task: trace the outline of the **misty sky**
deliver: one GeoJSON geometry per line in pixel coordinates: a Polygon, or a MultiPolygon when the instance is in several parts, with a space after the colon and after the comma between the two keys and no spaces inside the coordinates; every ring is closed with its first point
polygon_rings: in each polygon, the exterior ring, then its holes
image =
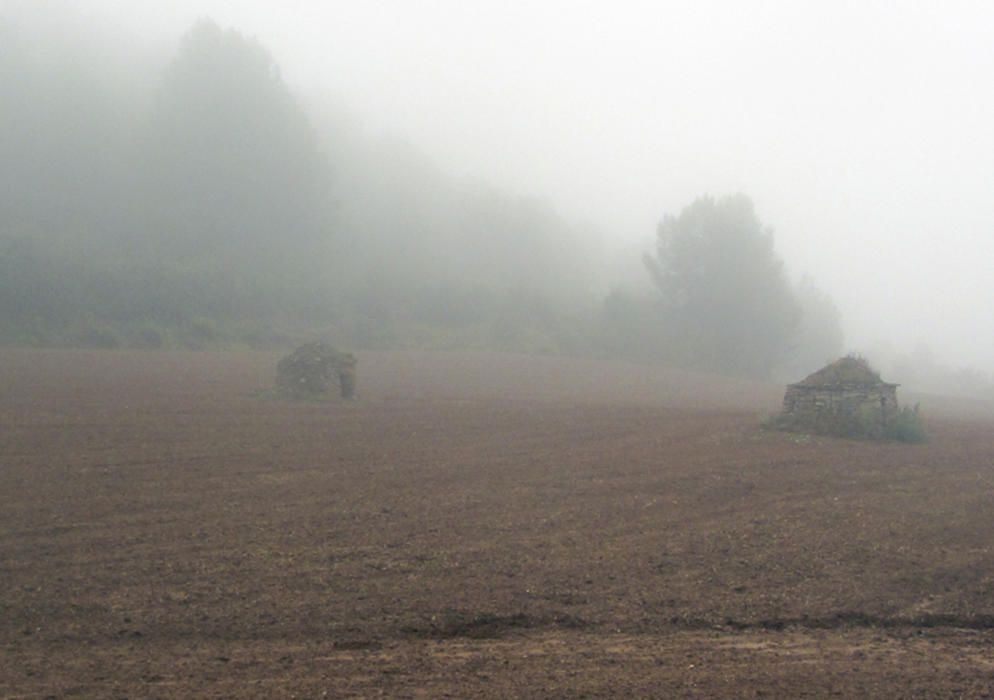
{"type": "Polygon", "coordinates": [[[795,277],[807,272],[837,300],[844,317],[850,348],[868,351],[883,341],[904,352],[924,341],[949,364],[994,368],[994,2],[621,2],[457,0],[392,1],[110,0],[0,0],[2,10],[44,6],[55,16],[65,9],[151,48],[169,49],[196,18],[205,16],[259,38],[273,53],[290,85],[307,101],[344,103],[369,132],[401,134],[454,175],[481,178],[521,194],[545,195],[568,219],[591,222],[635,262],[651,246],[656,224],[664,213],[676,213],[698,195],[744,192],[755,200],[760,217],[776,231],[778,249],[795,277]]]}

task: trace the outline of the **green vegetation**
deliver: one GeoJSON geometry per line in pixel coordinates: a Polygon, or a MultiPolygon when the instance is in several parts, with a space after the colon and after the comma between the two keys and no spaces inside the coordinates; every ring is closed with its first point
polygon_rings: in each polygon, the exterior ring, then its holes
{"type": "Polygon", "coordinates": [[[850,354],[828,365],[804,379],[801,384],[811,386],[829,386],[851,384],[877,384],[881,382],[881,377],[865,358],[856,354],[850,354]]]}
{"type": "Polygon", "coordinates": [[[660,293],[663,320],[671,329],[670,337],[677,342],[675,349],[683,361],[710,370],[765,377],[788,356],[802,313],[784,273],[782,263],[774,252],[772,232],[762,226],[749,199],[742,194],[719,199],[700,197],[677,216],[667,216],[659,226],[656,255],[646,257],[645,262],[660,293]]]}
{"type": "Polygon", "coordinates": [[[190,29],[165,67],[137,64],[126,73],[107,73],[81,37],[76,47],[59,37],[59,59],[36,61],[46,39],[27,30],[10,33],[0,55],[0,142],[6,145],[0,180],[0,344],[146,348],[286,347],[319,333],[349,348],[482,348],[535,353],[596,354],[641,361],[659,361],[737,374],[768,375],[774,367],[832,354],[841,341],[834,306],[807,282],[794,293],[748,198],[700,199],[660,225],[658,250],[649,267],[659,291],[653,296],[603,291],[605,273],[591,232],[568,221],[540,198],[514,196],[478,182],[457,182],[404,141],[371,139],[342,112],[307,112],[284,82],[275,59],[256,41],[203,20],[190,29]]]}
{"type": "Polygon", "coordinates": [[[909,443],[926,443],[928,439],[918,404],[913,407],[902,407],[885,421],[881,420],[879,409],[871,406],[864,406],[854,413],[838,413],[819,416],[814,424],[799,425],[788,416],[778,415],[766,416],[761,421],[762,428],[768,429],[863,440],[888,440],[909,443]]]}
{"type": "Polygon", "coordinates": [[[902,442],[913,443],[921,443],[926,442],[928,438],[923,423],[918,403],[913,407],[904,406],[889,420],[885,430],[885,436],[890,439],[902,442]]]}
{"type": "Polygon", "coordinates": [[[890,440],[908,443],[923,443],[927,441],[927,436],[918,404],[913,407],[905,406],[900,408],[896,413],[889,415],[885,421],[881,421],[879,412],[871,407],[864,407],[859,414],[845,424],[839,426],[843,432],[833,433],[841,436],[881,440],[890,440]]]}

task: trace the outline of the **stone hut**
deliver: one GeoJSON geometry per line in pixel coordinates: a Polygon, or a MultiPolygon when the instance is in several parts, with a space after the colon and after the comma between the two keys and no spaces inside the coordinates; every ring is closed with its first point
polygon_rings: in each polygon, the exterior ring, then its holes
{"type": "Polygon", "coordinates": [[[797,383],[788,386],[784,397],[782,412],[776,420],[777,426],[789,430],[800,430],[833,435],[879,437],[899,411],[896,392],[898,385],[884,382],[864,358],[848,355],[832,363],[797,383]]]}
{"type": "Polygon", "coordinates": [[[315,397],[329,394],[332,385],[337,384],[340,394],[344,398],[351,399],[355,397],[355,376],[356,358],[351,354],[341,352],[326,343],[312,342],[299,347],[291,354],[285,357],[278,363],[276,383],[278,388],[294,396],[315,397]]]}

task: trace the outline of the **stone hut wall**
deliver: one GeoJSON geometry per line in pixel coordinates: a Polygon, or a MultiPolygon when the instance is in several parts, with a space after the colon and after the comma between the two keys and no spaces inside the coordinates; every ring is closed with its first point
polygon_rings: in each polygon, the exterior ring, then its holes
{"type": "Polygon", "coordinates": [[[280,360],[277,366],[276,385],[282,390],[298,396],[315,396],[326,395],[336,380],[342,397],[350,399],[355,397],[355,375],[356,359],[353,355],[339,352],[331,346],[321,342],[313,342],[301,346],[292,353],[280,360]]]}
{"type": "Polygon", "coordinates": [[[785,394],[781,417],[784,423],[794,426],[805,427],[821,432],[844,432],[858,421],[878,422],[881,429],[898,410],[896,391],[898,385],[880,383],[876,384],[850,384],[813,386],[801,384],[789,385],[785,394]]]}

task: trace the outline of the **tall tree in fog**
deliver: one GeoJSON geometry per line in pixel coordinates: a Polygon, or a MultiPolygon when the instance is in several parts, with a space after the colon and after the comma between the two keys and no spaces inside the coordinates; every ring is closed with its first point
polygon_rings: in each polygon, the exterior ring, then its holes
{"type": "Polygon", "coordinates": [[[840,313],[831,297],[817,287],[810,277],[805,276],[795,288],[794,294],[802,311],[802,315],[792,345],[790,357],[783,368],[789,377],[799,378],[817,369],[828,362],[838,358],[844,352],[844,338],[840,313]]]}
{"type": "Polygon", "coordinates": [[[326,169],[309,121],[288,90],[272,57],[259,43],[231,30],[224,31],[210,21],[201,21],[186,36],[176,57],[165,73],[147,137],[151,185],[148,195],[157,215],[157,235],[167,238],[171,249],[190,256],[218,255],[237,265],[275,264],[274,255],[293,255],[313,246],[321,234],[320,204],[326,169]]]}
{"type": "Polygon", "coordinates": [[[765,376],[789,354],[791,340],[801,316],[784,273],[782,263],[774,251],[772,232],[762,226],[748,197],[737,195],[717,199],[702,196],[676,216],[666,216],[658,228],[656,256],[645,257],[646,264],[662,296],[671,334],[678,334],[690,360],[705,368],[732,373],[765,376]]]}

